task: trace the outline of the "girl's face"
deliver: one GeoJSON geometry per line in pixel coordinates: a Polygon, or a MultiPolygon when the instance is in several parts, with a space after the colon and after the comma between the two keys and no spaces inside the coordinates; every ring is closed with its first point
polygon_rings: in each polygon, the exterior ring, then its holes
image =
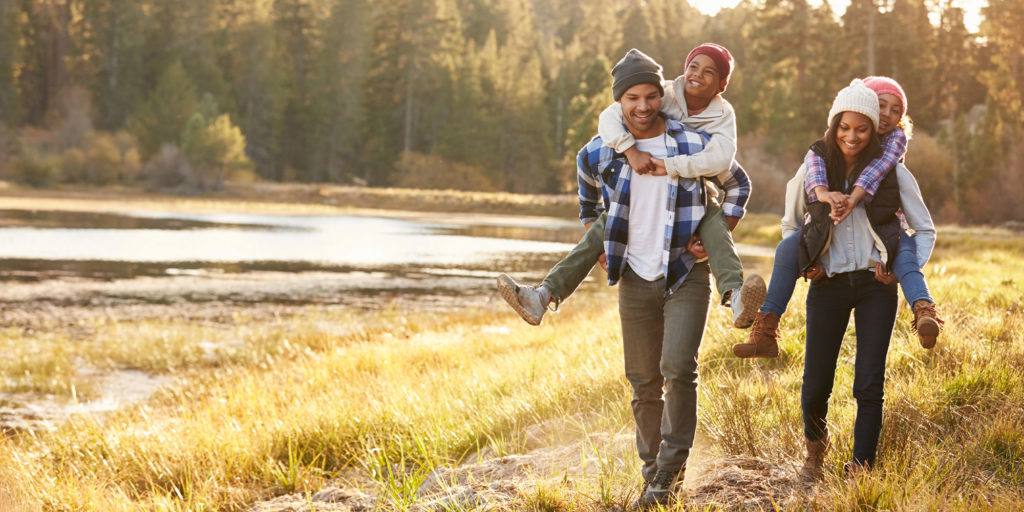
{"type": "Polygon", "coordinates": [[[878,131],[880,135],[886,135],[898,125],[900,120],[903,107],[899,99],[896,95],[886,93],[879,95],[879,106],[880,106],[878,131]]]}
{"type": "Polygon", "coordinates": [[[842,114],[836,132],[836,142],[841,151],[848,161],[856,159],[857,155],[867,147],[872,133],[872,122],[867,116],[856,112],[847,111],[842,114]]]}

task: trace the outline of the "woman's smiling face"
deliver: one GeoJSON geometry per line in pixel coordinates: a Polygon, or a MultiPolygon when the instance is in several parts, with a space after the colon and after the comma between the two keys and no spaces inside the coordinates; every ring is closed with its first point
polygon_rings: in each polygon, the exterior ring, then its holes
{"type": "Polygon", "coordinates": [[[868,117],[861,113],[849,111],[844,111],[840,120],[836,132],[836,143],[847,160],[852,161],[866,148],[870,140],[872,129],[872,122],[868,117]]]}

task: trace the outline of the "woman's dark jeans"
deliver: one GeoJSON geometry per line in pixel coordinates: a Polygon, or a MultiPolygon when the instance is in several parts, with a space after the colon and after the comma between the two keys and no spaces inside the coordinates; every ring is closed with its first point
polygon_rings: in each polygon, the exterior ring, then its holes
{"type": "Polygon", "coordinates": [[[872,271],[856,271],[823,278],[811,283],[807,297],[807,326],[806,351],[801,399],[805,436],[811,440],[819,440],[827,434],[826,418],[829,398],[833,388],[838,356],[852,309],[855,318],[856,350],[853,395],[857,402],[857,411],[854,429],[853,460],[873,466],[882,422],[886,357],[897,311],[898,297],[896,284],[886,285],[876,281],[872,271]]]}

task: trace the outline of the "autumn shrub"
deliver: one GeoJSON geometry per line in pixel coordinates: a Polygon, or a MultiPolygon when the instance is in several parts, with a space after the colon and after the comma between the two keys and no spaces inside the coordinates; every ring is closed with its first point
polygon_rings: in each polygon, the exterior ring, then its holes
{"type": "Polygon", "coordinates": [[[739,138],[736,160],[750,176],[752,187],[750,201],[747,206],[751,211],[781,214],[783,207],[787,182],[798,170],[803,155],[795,155],[790,153],[774,154],[769,150],[770,138],[765,134],[751,134],[739,138]]]}
{"type": "Polygon", "coordinates": [[[954,202],[953,188],[953,155],[950,150],[935,138],[917,131],[909,143],[906,158],[906,164],[908,168],[914,175],[921,189],[921,193],[933,216],[945,221],[955,221],[961,217],[961,210],[959,205],[954,202]]]}
{"type": "Polygon", "coordinates": [[[53,185],[57,179],[59,174],[57,162],[54,157],[40,153],[31,148],[23,148],[20,155],[12,161],[10,167],[12,179],[19,182],[35,187],[45,187],[53,185]]]}
{"type": "Polygon", "coordinates": [[[164,144],[159,151],[143,168],[140,176],[149,190],[167,190],[174,189],[183,190],[189,187],[195,180],[195,175],[189,162],[184,153],[175,144],[164,144]]]}
{"type": "Polygon", "coordinates": [[[485,175],[483,170],[475,166],[447,161],[442,157],[435,155],[430,155],[409,151],[404,151],[395,166],[398,175],[397,186],[403,188],[445,189],[473,191],[498,191],[497,187],[492,179],[485,175]]]}

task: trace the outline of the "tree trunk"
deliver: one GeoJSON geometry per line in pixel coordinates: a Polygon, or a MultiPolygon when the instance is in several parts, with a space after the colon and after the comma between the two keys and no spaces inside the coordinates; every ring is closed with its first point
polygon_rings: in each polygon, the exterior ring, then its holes
{"type": "Polygon", "coordinates": [[[874,0],[868,0],[869,7],[867,15],[868,26],[867,29],[868,40],[867,51],[867,76],[874,76],[876,73],[875,28],[876,14],[876,8],[874,0]]]}
{"type": "Polygon", "coordinates": [[[407,81],[405,106],[404,137],[403,150],[408,151],[412,150],[413,108],[413,86],[414,78],[412,70],[410,68],[409,78],[407,81]]]}
{"type": "Polygon", "coordinates": [[[48,42],[46,72],[46,106],[44,110],[47,110],[53,106],[58,95],[65,87],[67,80],[67,74],[65,62],[69,46],[67,29],[70,22],[70,0],[62,3],[58,0],[50,0],[47,7],[50,20],[48,35],[48,42]]]}

